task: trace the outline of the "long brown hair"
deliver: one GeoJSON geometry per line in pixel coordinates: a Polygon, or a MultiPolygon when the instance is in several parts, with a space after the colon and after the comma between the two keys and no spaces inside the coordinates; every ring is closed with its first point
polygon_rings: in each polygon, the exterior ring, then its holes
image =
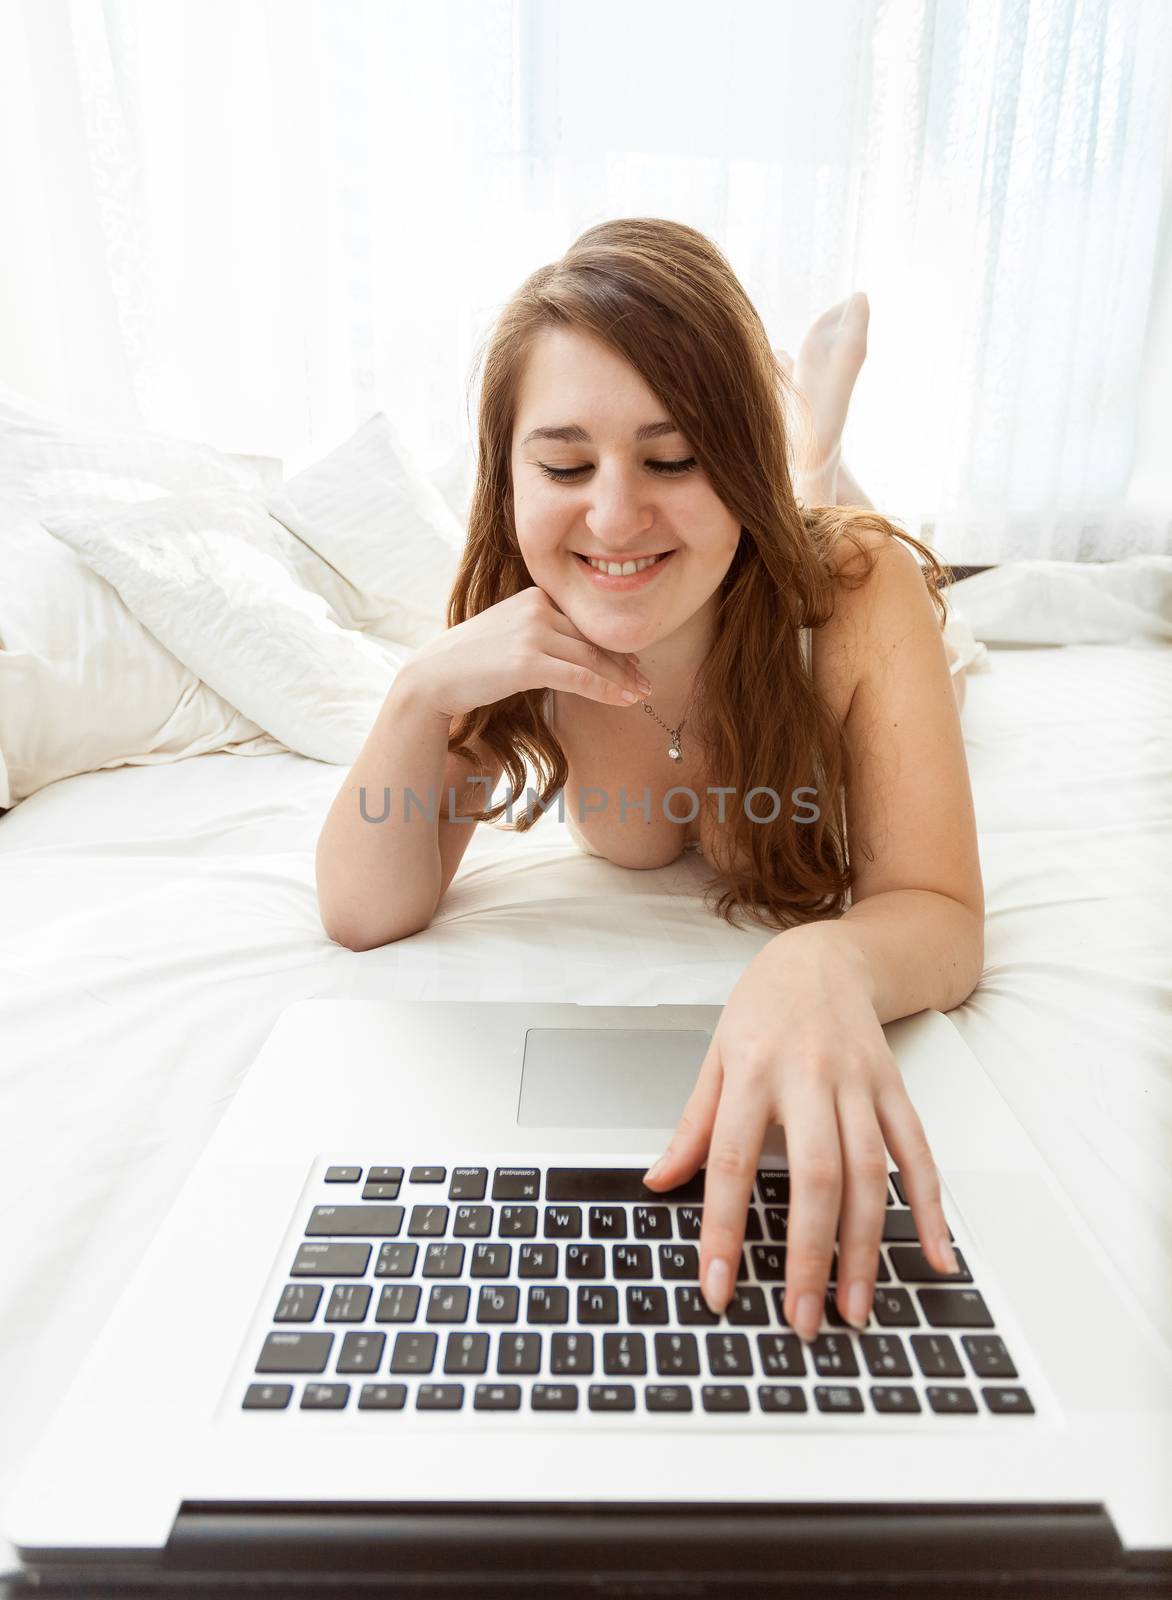
{"type": "MultiPolygon", "coordinates": [[[[693,703],[702,710],[694,733],[715,786],[732,786],[734,801],[712,837],[721,892],[713,910],[733,926],[736,908],[758,926],[778,928],[841,915],[852,880],[843,805],[844,738],[831,711],[817,694],[800,655],[799,628],[823,626],[832,615],[837,584],[856,589],[869,577],[876,560],[861,532],[901,538],[919,551],[942,628],[948,616],[942,589],[949,576],[930,549],[874,510],[854,507],[799,508],[791,481],[783,397],[791,381],[772,350],[763,324],[721,250],[689,225],[659,218],[625,218],[588,228],[560,260],[532,272],[506,304],[485,344],[478,420],[477,470],[464,551],[446,610],[450,628],[532,585],[516,536],[510,459],[519,382],[531,343],[545,327],[573,327],[598,337],[636,369],[687,438],[715,493],[741,524],[741,540],[721,586],[712,645],[697,674],[693,703]],[[747,816],[740,798],[759,786],[782,797],[775,821],[762,820],[759,800],[747,816]],[[814,819],[790,822],[788,800],[794,793],[814,819]],[[856,547],[849,566],[840,559],[843,537],[856,547]],[[737,869],[742,847],[747,850],[749,870],[737,869]]],[[[540,811],[525,805],[510,828],[528,832],[568,781],[568,763],[543,711],[545,690],[536,688],[460,716],[450,732],[448,749],[475,763],[479,745],[503,765],[512,793],[493,807],[455,814],[492,822],[526,795],[526,758],[540,783],[540,811]]],[[[713,796],[699,800],[713,814],[713,796]]]]}

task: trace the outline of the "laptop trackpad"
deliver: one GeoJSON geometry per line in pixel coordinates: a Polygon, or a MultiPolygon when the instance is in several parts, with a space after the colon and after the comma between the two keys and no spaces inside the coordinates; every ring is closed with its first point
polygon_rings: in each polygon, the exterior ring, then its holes
{"type": "Polygon", "coordinates": [[[694,1086],[712,1035],[703,1029],[585,1028],[530,1028],[526,1030],[517,1125],[530,1127],[673,1128],[694,1086]]]}

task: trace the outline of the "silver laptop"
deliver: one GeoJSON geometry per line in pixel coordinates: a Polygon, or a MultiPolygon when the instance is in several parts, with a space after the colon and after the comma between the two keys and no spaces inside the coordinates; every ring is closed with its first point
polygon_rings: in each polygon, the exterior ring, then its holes
{"type": "Polygon", "coordinates": [[[1166,1578],[1172,1569],[1172,1364],[1169,1353],[947,1017],[925,1010],[884,1030],[933,1148],[960,1272],[940,1275],[923,1258],[898,1171],[892,1172],[873,1313],[860,1333],[837,1315],[833,1266],[820,1334],[806,1345],[783,1318],[788,1181],[784,1129],[771,1126],[761,1157],[734,1299],[718,1319],[700,1298],[696,1269],[705,1173],[665,1196],[645,1189],[640,1178],[675,1127],[720,1014],[719,1006],[595,1007],[561,1004],[371,1002],[315,999],[284,1011],[17,1481],[3,1524],[32,1581],[111,1575],[383,1571],[400,1583],[611,1585],[623,1593],[678,1583],[691,1594],[744,1593],[781,1575],[1039,1573],[1166,1578]]]}

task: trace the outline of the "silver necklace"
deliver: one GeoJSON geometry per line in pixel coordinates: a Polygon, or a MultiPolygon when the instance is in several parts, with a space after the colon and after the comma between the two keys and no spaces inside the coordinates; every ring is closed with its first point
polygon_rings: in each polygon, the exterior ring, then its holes
{"type": "Polygon", "coordinates": [[[647,713],[651,715],[671,736],[671,742],[667,751],[668,757],[676,762],[682,761],[682,751],[680,747],[680,736],[687,721],[687,717],[690,712],[695,690],[693,687],[693,695],[689,700],[687,711],[678,728],[672,729],[658,717],[649,703],[644,702],[642,708],[647,713]]]}

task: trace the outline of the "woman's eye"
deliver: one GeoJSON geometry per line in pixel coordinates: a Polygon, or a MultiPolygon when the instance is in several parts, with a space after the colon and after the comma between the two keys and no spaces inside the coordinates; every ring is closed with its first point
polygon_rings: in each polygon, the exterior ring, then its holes
{"type": "MultiPolygon", "coordinates": [[[[663,475],[675,475],[684,473],[692,469],[696,464],[696,458],[691,457],[680,461],[650,461],[646,464],[653,470],[663,475]]],[[[591,469],[588,465],[574,468],[554,468],[539,462],[540,469],[547,477],[559,481],[567,481],[575,479],[591,469]]]]}

